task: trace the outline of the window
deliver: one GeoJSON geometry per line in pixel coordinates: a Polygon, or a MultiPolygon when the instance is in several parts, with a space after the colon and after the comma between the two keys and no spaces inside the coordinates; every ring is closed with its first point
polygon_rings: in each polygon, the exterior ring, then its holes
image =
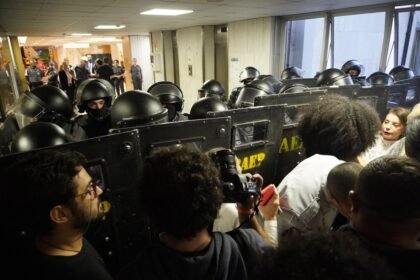
{"type": "Polygon", "coordinates": [[[303,75],[305,77],[314,77],[316,73],[321,70],[321,62],[324,34],[324,28],[325,18],[312,18],[314,19],[293,20],[286,22],[287,34],[285,68],[295,66],[304,70],[303,75]]]}
{"type": "Polygon", "coordinates": [[[342,65],[347,61],[351,59],[355,59],[362,63],[365,67],[365,75],[368,75],[379,70],[384,33],[385,19],[385,12],[377,12],[373,13],[339,16],[334,16],[333,23],[333,48],[332,55],[333,67],[341,69],[342,65]]]}

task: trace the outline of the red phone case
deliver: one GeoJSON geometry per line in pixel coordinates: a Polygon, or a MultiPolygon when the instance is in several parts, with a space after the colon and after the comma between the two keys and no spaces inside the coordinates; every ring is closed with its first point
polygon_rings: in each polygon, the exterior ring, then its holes
{"type": "Polygon", "coordinates": [[[261,191],[261,197],[260,202],[259,204],[263,206],[266,205],[273,195],[274,193],[275,186],[272,184],[268,186],[261,191]]]}

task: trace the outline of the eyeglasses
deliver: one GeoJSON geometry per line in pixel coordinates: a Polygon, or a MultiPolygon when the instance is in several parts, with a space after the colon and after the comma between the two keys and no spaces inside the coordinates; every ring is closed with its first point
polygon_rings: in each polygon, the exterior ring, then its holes
{"type": "Polygon", "coordinates": [[[86,189],[86,191],[80,194],[75,195],[75,197],[79,197],[80,196],[84,197],[88,195],[92,196],[91,197],[91,200],[96,199],[94,198],[98,197],[98,193],[97,188],[99,188],[99,187],[95,182],[91,181],[90,181],[86,189]]]}

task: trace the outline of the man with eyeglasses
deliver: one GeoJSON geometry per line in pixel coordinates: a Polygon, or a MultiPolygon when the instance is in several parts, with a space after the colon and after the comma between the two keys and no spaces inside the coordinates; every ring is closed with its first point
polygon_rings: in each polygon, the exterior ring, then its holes
{"type": "Polygon", "coordinates": [[[22,269],[12,271],[15,279],[27,278],[46,279],[112,279],[104,264],[102,258],[89,242],[83,237],[92,222],[103,215],[102,205],[99,198],[103,191],[94,182],[84,167],[86,163],[85,157],[77,152],[68,152],[49,150],[33,152],[26,156],[2,174],[2,181],[8,188],[2,188],[0,196],[1,206],[13,215],[2,217],[3,225],[7,225],[6,237],[14,242],[8,243],[11,250],[6,250],[8,259],[13,264],[7,267],[13,267],[17,264],[21,265],[22,269]]]}

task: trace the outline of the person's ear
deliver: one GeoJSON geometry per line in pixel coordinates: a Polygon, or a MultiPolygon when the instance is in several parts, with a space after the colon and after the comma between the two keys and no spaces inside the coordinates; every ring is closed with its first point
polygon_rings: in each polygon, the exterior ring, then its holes
{"type": "Polygon", "coordinates": [[[63,205],[55,205],[50,211],[50,219],[55,223],[59,224],[67,222],[69,218],[69,216],[68,218],[69,212],[67,208],[62,206],[63,205]]]}
{"type": "Polygon", "coordinates": [[[353,214],[357,213],[358,212],[360,207],[360,203],[359,198],[357,194],[354,190],[350,190],[348,196],[349,203],[350,207],[350,213],[353,214]]]}

